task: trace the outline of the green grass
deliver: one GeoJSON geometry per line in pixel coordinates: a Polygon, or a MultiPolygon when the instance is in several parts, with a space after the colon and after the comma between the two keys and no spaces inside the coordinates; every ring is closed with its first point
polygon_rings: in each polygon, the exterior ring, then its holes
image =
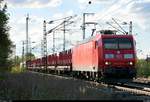
{"type": "Polygon", "coordinates": [[[150,77],[150,62],[145,62],[147,61],[140,59],[142,60],[138,60],[137,63],[136,68],[137,66],[137,77],[150,77]]]}
{"type": "Polygon", "coordinates": [[[23,68],[19,66],[15,66],[11,68],[11,73],[21,73],[26,71],[25,68],[23,68]]]}

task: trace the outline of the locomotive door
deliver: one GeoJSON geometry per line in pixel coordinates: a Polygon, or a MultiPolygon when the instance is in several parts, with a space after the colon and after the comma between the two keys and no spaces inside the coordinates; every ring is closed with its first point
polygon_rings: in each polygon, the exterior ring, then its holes
{"type": "Polygon", "coordinates": [[[96,71],[97,73],[98,69],[98,42],[97,41],[93,41],[93,61],[92,59],[93,65],[93,71],[95,72],[96,71]]]}

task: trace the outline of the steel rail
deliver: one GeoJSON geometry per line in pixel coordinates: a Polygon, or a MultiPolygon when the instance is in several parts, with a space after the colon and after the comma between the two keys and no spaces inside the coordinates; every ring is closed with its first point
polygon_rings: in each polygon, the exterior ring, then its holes
{"type": "Polygon", "coordinates": [[[130,82],[123,83],[119,82],[119,83],[116,82],[107,84],[106,82],[103,83],[107,85],[104,86],[108,87],[112,87],[123,91],[131,92],[131,93],[143,95],[150,96],[150,88],[149,84],[143,83],[145,84],[141,83],[140,84],[133,82],[135,81],[128,81],[130,82]]]}
{"type": "Polygon", "coordinates": [[[150,96],[150,92],[146,90],[135,89],[127,87],[120,86],[116,85],[112,86],[117,89],[129,92],[136,94],[143,95],[150,96]]]}

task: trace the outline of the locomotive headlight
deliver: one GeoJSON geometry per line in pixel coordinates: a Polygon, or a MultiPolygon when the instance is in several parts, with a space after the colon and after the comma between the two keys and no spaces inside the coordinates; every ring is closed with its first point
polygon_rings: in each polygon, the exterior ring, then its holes
{"type": "Polygon", "coordinates": [[[129,62],[129,65],[133,65],[133,62],[129,62]]]}
{"type": "Polygon", "coordinates": [[[105,65],[108,65],[110,63],[106,62],[105,61],[105,65]]]}
{"type": "Polygon", "coordinates": [[[112,62],[107,62],[106,60],[105,65],[110,65],[111,63],[112,62]]]}

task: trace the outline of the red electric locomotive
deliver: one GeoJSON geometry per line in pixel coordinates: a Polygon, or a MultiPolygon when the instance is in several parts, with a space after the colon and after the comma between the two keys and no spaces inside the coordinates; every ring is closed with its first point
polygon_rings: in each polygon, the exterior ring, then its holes
{"type": "Polygon", "coordinates": [[[136,60],[135,43],[132,35],[117,35],[110,31],[104,31],[102,32],[107,34],[97,34],[96,36],[92,37],[91,38],[84,41],[75,47],[73,48],[72,59],[73,70],[76,75],[83,75],[88,77],[107,76],[119,76],[124,77],[124,76],[128,77],[132,77],[131,78],[136,76],[136,71],[135,66],[136,60]],[[113,34],[108,34],[111,32],[113,34]]]}

